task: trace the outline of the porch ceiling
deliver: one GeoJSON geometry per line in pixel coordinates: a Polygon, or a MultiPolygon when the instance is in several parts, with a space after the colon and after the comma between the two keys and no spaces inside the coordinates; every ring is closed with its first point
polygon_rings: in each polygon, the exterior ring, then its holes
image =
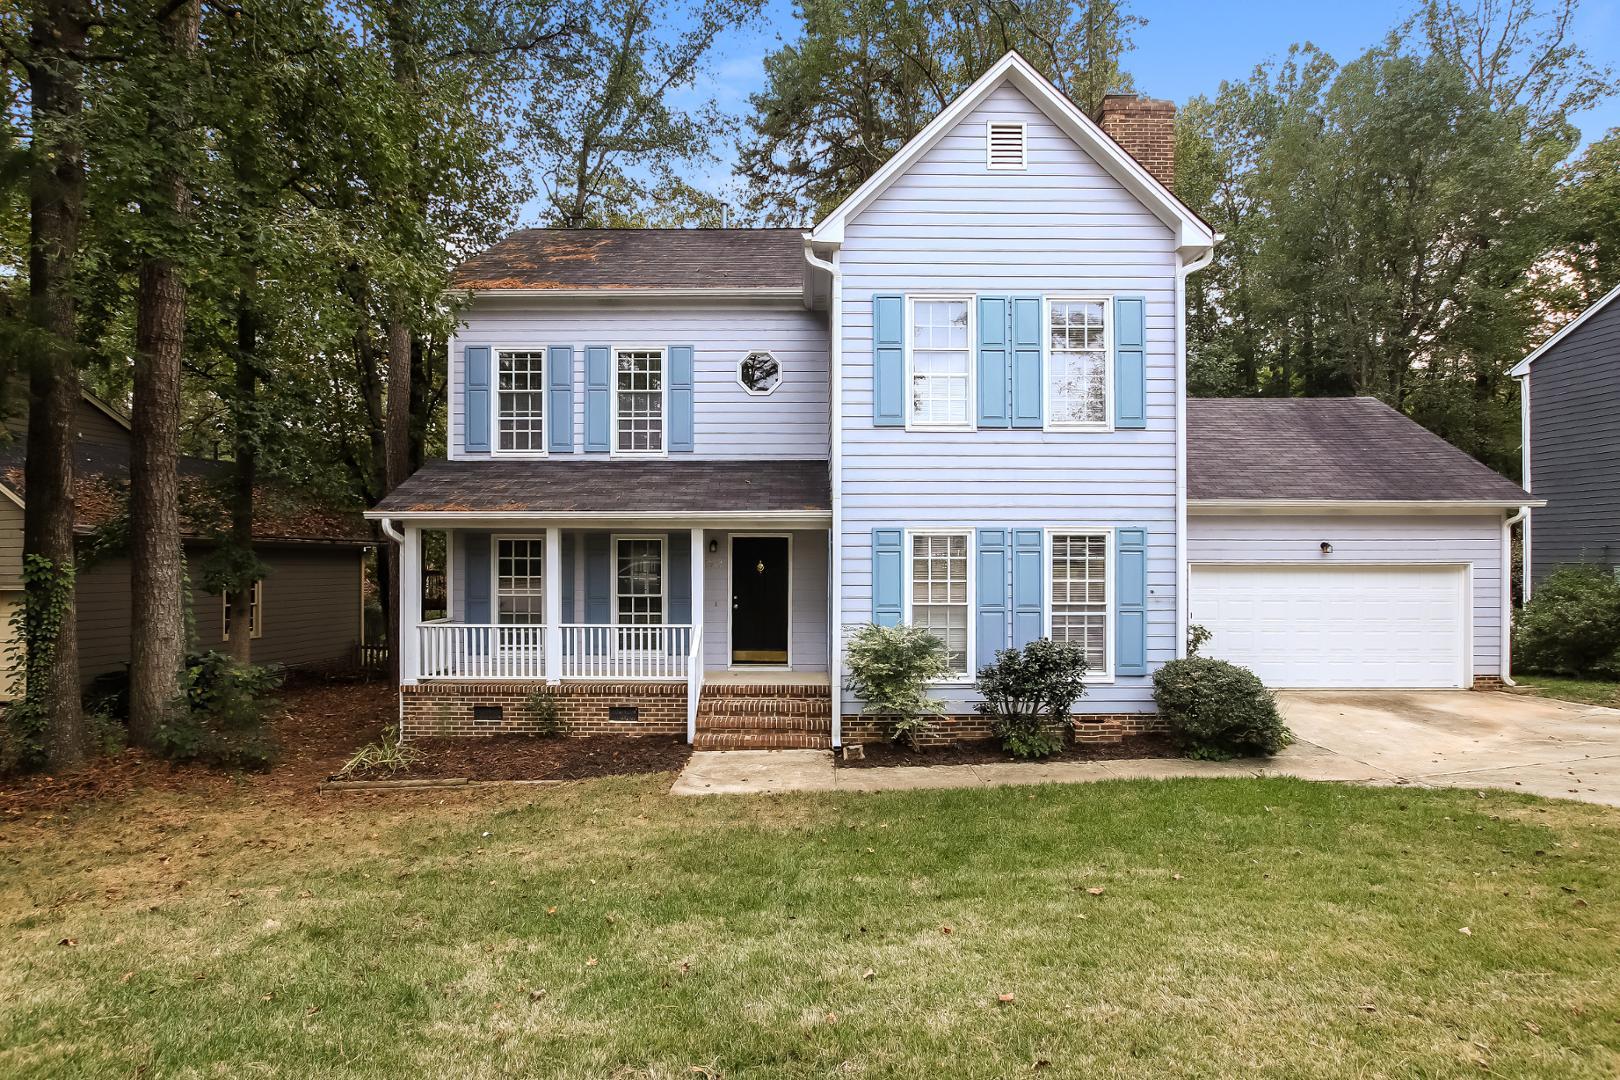
{"type": "Polygon", "coordinates": [[[830,512],[829,470],[825,460],[507,460],[431,461],[377,505],[367,517],[408,518],[441,514],[492,515],[666,515],[678,518],[685,515],[804,515],[830,512]]]}

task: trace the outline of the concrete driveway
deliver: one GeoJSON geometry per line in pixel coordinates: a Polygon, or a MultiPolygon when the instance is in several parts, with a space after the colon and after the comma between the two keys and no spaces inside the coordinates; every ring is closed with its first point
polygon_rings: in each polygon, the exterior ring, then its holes
{"type": "Polygon", "coordinates": [[[1620,710],[1506,693],[1459,691],[1280,691],[1278,703],[1300,742],[1275,759],[1276,771],[1300,774],[1367,772],[1365,779],[1439,786],[1498,788],[1620,806],[1620,710]]]}

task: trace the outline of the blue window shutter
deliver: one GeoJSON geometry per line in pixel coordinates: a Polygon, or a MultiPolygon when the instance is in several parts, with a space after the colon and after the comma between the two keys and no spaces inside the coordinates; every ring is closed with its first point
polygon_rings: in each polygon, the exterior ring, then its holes
{"type": "Polygon", "coordinates": [[[1043,423],[1043,300],[1038,297],[1016,297],[1011,300],[1012,388],[1011,426],[1015,428],[1040,428],[1043,423]]]}
{"type": "Polygon", "coordinates": [[[1115,424],[1116,428],[1146,428],[1145,297],[1115,297],[1114,343],[1115,349],[1114,392],[1115,424]]]}
{"type": "Polygon", "coordinates": [[[485,624],[493,622],[491,598],[491,537],[488,533],[463,531],[458,534],[461,540],[462,550],[464,621],[470,624],[485,624]]]}
{"type": "Polygon", "coordinates": [[[1146,573],[1146,530],[1138,527],[1120,529],[1116,535],[1116,673],[1120,675],[1145,675],[1147,671],[1146,648],[1146,616],[1147,596],[1146,573]]]}
{"type": "Polygon", "coordinates": [[[586,452],[607,452],[610,448],[610,360],[608,346],[591,346],[586,348],[586,405],[585,448],[586,452]]]}
{"type": "Polygon", "coordinates": [[[904,297],[897,294],[873,296],[873,424],[882,427],[903,427],[906,415],[904,377],[904,297]]]}
{"type": "Polygon", "coordinates": [[[610,549],[610,534],[603,532],[585,533],[586,597],[585,622],[591,624],[606,624],[611,622],[611,607],[613,590],[612,577],[612,559],[610,549]]]}
{"type": "Polygon", "coordinates": [[[977,535],[976,561],[977,649],[977,666],[981,668],[994,662],[996,652],[1007,648],[1009,568],[1007,531],[1003,529],[979,529],[977,535]]]}
{"type": "Polygon", "coordinates": [[[553,453],[571,453],[573,449],[574,426],[573,390],[574,368],[574,349],[570,346],[550,346],[547,356],[545,419],[548,450],[553,453]]]}
{"type": "Polygon", "coordinates": [[[689,531],[670,533],[666,541],[667,564],[663,569],[666,579],[670,608],[667,622],[680,625],[693,623],[693,600],[691,586],[691,536],[689,531]]]}
{"type": "Polygon", "coordinates": [[[464,350],[463,363],[464,395],[464,449],[471,453],[490,453],[491,373],[492,349],[488,346],[467,346],[464,350]]]}
{"type": "Polygon", "coordinates": [[[691,345],[669,346],[668,354],[669,366],[670,409],[669,426],[670,431],[669,448],[670,452],[693,452],[695,443],[694,420],[694,350],[691,345]]]}
{"type": "Polygon", "coordinates": [[[560,532],[561,545],[561,622],[566,623],[574,623],[579,621],[575,611],[575,549],[576,534],[568,532],[560,532]]]}
{"type": "Polygon", "coordinates": [[[881,626],[896,626],[903,621],[904,580],[903,575],[903,529],[875,528],[872,532],[872,622],[881,626]]]}
{"type": "Polygon", "coordinates": [[[980,428],[1008,428],[1012,384],[1008,350],[1008,337],[1010,330],[1007,298],[998,296],[980,296],[978,300],[977,385],[978,414],[977,423],[980,428]]]}
{"type": "Polygon", "coordinates": [[[1012,618],[1012,646],[1020,648],[1044,636],[1045,573],[1043,532],[1038,529],[1019,529],[1012,532],[1013,557],[1012,574],[1013,613],[1012,618]]]}

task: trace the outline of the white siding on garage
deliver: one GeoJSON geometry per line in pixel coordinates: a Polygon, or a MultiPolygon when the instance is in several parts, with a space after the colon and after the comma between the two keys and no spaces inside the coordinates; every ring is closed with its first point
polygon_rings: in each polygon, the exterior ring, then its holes
{"type": "Polygon", "coordinates": [[[1501,546],[1502,518],[1498,515],[1452,516],[1299,516],[1284,515],[1194,516],[1189,520],[1188,559],[1195,566],[1200,563],[1403,564],[1463,564],[1472,565],[1471,628],[1474,675],[1500,675],[1502,638],[1501,589],[1501,546]],[[1324,557],[1319,547],[1324,540],[1333,546],[1332,555],[1324,557]]]}
{"type": "MultiPolygon", "coordinates": [[[[871,621],[871,530],[875,527],[963,526],[967,527],[1142,526],[1148,530],[1148,661],[1153,668],[1175,654],[1175,259],[1172,233],[1018,91],[1004,84],[847,225],[841,259],[844,272],[842,436],[843,463],[842,620],[847,626],[871,621]],[[1146,429],[1091,433],[996,429],[934,433],[873,426],[872,295],[927,292],[1004,294],[1116,294],[1146,296],[1148,421],[1146,429]],[[988,119],[1027,123],[1029,163],[1027,171],[987,171],[984,132],[988,119]]],[[[1151,680],[1136,676],[1092,687],[1076,708],[1088,712],[1151,711],[1151,680]]],[[[976,699],[967,686],[939,690],[953,712],[967,711],[976,699]]]]}

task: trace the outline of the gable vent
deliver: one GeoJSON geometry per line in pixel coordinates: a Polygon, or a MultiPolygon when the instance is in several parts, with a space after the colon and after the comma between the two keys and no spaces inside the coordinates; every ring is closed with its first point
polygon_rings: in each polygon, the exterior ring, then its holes
{"type": "Polygon", "coordinates": [[[987,168],[994,170],[1021,170],[1027,167],[1026,126],[1021,122],[992,122],[987,123],[986,145],[987,149],[987,168]]]}

